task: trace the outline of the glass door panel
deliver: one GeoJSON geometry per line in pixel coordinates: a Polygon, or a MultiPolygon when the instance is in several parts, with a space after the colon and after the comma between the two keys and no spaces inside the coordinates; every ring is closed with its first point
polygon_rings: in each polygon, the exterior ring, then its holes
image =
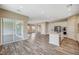
{"type": "Polygon", "coordinates": [[[18,20],[15,22],[15,30],[14,41],[18,41],[23,39],[23,26],[22,21],[18,20]]]}
{"type": "Polygon", "coordinates": [[[3,44],[4,44],[8,43],[13,42],[13,34],[14,36],[13,32],[14,32],[13,28],[13,24],[14,24],[13,20],[7,18],[3,18],[3,44]]]}
{"type": "Polygon", "coordinates": [[[0,38],[1,36],[1,31],[2,33],[2,41],[1,38],[0,39],[0,43],[1,41],[3,45],[4,44],[15,42],[23,39],[23,22],[19,20],[12,19],[6,18],[2,18],[2,23],[0,20],[0,28],[1,28],[0,31],[0,38]],[[2,32],[1,30],[2,28],[2,32]],[[3,27],[1,27],[1,26],[2,26],[3,27]]]}

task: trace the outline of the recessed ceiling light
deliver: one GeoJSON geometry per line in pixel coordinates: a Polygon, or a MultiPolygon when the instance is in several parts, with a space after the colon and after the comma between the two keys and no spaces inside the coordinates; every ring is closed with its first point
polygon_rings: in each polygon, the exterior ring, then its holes
{"type": "Polygon", "coordinates": [[[23,8],[21,5],[17,10],[17,11],[22,12],[23,8]]]}
{"type": "Polygon", "coordinates": [[[68,4],[67,7],[68,11],[71,11],[72,8],[72,4],[68,4]]]}
{"type": "Polygon", "coordinates": [[[71,15],[72,9],[72,4],[68,4],[70,5],[67,5],[67,10],[69,15],[71,15]]]}
{"type": "Polygon", "coordinates": [[[23,6],[18,7],[21,9],[23,9],[23,6]]]}

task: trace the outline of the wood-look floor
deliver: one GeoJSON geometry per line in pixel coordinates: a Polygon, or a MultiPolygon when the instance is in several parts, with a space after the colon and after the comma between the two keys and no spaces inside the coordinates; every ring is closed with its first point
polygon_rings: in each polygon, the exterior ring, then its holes
{"type": "Polygon", "coordinates": [[[64,37],[62,41],[61,40],[60,48],[58,50],[64,51],[69,54],[72,54],[79,55],[79,42],[70,38],[64,37]],[[61,49],[61,47],[62,47],[62,48],[61,49]]]}
{"type": "Polygon", "coordinates": [[[56,46],[52,45],[51,46],[48,42],[48,37],[46,36],[41,36],[43,35],[40,36],[38,35],[35,40],[31,41],[31,39],[19,41],[17,42],[11,43],[1,46],[3,48],[0,50],[0,54],[3,55],[60,55],[65,54],[56,50],[56,46]]]}

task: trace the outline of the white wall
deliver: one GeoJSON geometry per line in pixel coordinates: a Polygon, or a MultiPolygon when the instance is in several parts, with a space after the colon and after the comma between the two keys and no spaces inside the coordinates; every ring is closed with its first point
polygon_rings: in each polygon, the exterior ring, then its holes
{"type": "Polygon", "coordinates": [[[45,23],[41,23],[41,34],[46,34],[46,24],[45,23]]]}
{"type": "Polygon", "coordinates": [[[56,26],[67,27],[67,21],[62,21],[60,22],[49,23],[48,26],[48,33],[54,33],[54,27],[56,26]]]}

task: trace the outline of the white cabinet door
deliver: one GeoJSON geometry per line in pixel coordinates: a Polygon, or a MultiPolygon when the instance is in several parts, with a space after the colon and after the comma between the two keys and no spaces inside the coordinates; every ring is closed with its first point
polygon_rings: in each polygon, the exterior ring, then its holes
{"type": "Polygon", "coordinates": [[[49,43],[52,44],[59,46],[59,35],[57,34],[50,34],[49,37],[49,43]]]}

